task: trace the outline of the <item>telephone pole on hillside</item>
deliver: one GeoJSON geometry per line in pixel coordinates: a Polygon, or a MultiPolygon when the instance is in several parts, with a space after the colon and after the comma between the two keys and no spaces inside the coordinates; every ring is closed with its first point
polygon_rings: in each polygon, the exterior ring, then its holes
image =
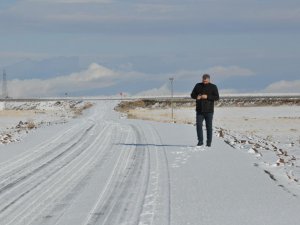
{"type": "Polygon", "coordinates": [[[174,112],[173,97],[174,97],[173,86],[174,78],[172,77],[169,78],[171,85],[171,112],[172,122],[174,122],[174,112]]]}
{"type": "Polygon", "coordinates": [[[7,81],[6,72],[7,71],[3,70],[3,74],[2,85],[2,98],[6,99],[7,97],[8,99],[8,94],[7,81]]]}

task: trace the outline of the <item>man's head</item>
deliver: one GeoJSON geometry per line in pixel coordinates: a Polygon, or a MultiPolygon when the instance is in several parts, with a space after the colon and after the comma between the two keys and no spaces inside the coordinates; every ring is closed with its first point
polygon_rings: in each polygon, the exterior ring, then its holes
{"type": "Polygon", "coordinates": [[[210,82],[210,75],[208,74],[204,74],[202,77],[202,82],[205,84],[209,84],[210,82]]]}

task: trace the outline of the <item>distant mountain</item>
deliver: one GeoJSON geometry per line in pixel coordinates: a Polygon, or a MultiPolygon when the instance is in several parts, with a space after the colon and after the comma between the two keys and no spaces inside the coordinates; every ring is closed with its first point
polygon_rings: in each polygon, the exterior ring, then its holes
{"type": "Polygon", "coordinates": [[[42,79],[54,77],[63,75],[67,75],[73,72],[76,72],[80,70],[79,63],[79,57],[53,57],[55,58],[43,59],[45,60],[36,61],[29,59],[24,60],[6,67],[5,68],[7,75],[7,79],[9,80],[17,78],[20,79],[25,79],[38,78],[42,79]]]}

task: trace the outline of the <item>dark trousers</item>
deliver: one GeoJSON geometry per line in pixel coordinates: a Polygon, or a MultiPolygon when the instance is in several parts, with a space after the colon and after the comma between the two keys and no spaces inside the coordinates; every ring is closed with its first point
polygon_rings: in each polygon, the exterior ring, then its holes
{"type": "Polygon", "coordinates": [[[203,144],[203,130],[202,128],[203,124],[203,120],[205,120],[206,127],[207,133],[207,140],[206,144],[209,145],[211,145],[212,139],[212,127],[213,113],[205,113],[197,112],[196,117],[196,124],[198,140],[199,144],[203,144]]]}

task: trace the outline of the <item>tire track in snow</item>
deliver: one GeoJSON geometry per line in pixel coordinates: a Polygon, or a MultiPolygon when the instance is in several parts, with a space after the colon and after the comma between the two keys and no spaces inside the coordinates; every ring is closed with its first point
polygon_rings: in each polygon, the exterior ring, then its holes
{"type": "Polygon", "coordinates": [[[154,224],[161,225],[159,224],[169,225],[171,216],[170,203],[170,184],[168,164],[165,149],[162,145],[162,140],[154,127],[142,124],[129,124],[131,128],[136,140],[133,144],[128,144],[127,139],[124,144],[126,146],[134,146],[132,157],[128,157],[126,160],[120,155],[110,176],[95,205],[83,225],[127,224],[130,225],[154,224]],[[150,200],[150,195],[157,195],[150,200]],[[120,157],[123,163],[119,165],[120,157]]]}
{"type": "MultiPolygon", "coordinates": [[[[128,182],[132,176],[129,174],[133,171],[139,172],[139,170],[135,170],[135,166],[136,162],[141,162],[141,159],[138,160],[138,152],[134,149],[129,149],[129,152],[126,157],[126,151],[123,150],[125,145],[121,148],[121,152],[109,177],[103,190],[100,194],[96,203],[90,212],[83,225],[98,224],[115,224],[111,222],[119,217],[123,212],[122,207],[120,208],[118,203],[127,200],[126,195],[125,190],[129,191],[128,186],[128,182]]],[[[141,151],[142,156],[144,155],[144,151],[141,151]]],[[[128,208],[127,213],[131,211],[128,208]]],[[[125,143],[129,140],[127,139],[125,143]]],[[[129,127],[131,130],[133,129],[129,127]]]]}
{"type": "Polygon", "coordinates": [[[0,213],[2,213],[6,210],[11,206],[23,198],[28,194],[29,194],[41,185],[51,177],[55,175],[58,171],[62,169],[66,166],[74,159],[80,155],[84,151],[80,151],[79,147],[83,146],[81,145],[80,145],[66,156],[66,157],[76,153],[75,150],[79,150],[79,152],[75,155],[68,161],[63,162],[59,165],[53,163],[47,162],[47,166],[52,166],[52,168],[47,168],[47,171],[43,171],[41,170],[45,168],[41,168],[41,169],[35,173],[31,172],[30,176],[33,176],[29,179],[22,183],[20,180],[20,184],[10,189],[3,195],[1,195],[1,203],[3,203],[7,204],[5,207],[0,210],[0,213]],[[9,195],[10,194],[15,199],[10,199],[5,196],[9,195]],[[5,200],[7,198],[10,202],[8,205],[5,200]],[[40,175],[38,173],[39,171],[40,175]],[[15,193],[12,192],[15,191],[15,193]]]}
{"type": "Polygon", "coordinates": [[[164,199],[164,204],[166,212],[165,211],[166,221],[162,224],[170,225],[171,223],[171,184],[170,175],[169,164],[166,150],[161,137],[159,134],[159,133],[155,127],[153,127],[154,131],[156,134],[156,135],[158,142],[163,149],[163,157],[159,158],[162,159],[160,171],[164,173],[161,180],[164,193],[162,194],[164,199]]]}
{"type": "Polygon", "coordinates": [[[76,130],[75,128],[79,127],[81,125],[76,125],[63,132],[62,134],[60,133],[54,137],[36,146],[29,150],[24,151],[23,153],[16,156],[9,160],[0,163],[0,175],[1,173],[0,180],[2,176],[2,175],[8,172],[16,167],[18,167],[23,164],[26,163],[31,160],[31,161],[41,155],[45,153],[41,151],[41,150],[46,148],[56,143],[57,141],[60,145],[60,139],[64,138],[67,134],[71,133],[71,131],[76,130]]]}
{"type": "MultiPolygon", "coordinates": [[[[50,220],[48,219],[47,221],[43,220],[43,222],[39,223],[37,223],[38,225],[42,223],[42,224],[47,225],[47,224],[51,225],[66,224],[61,222],[66,212],[72,205],[76,200],[77,199],[76,197],[80,196],[80,192],[94,177],[93,178],[94,173],[99,173],[99,171],[103,170],[105,165],[105,162],[112,158],[115,153],[113,151],[106,149],[107,150],[102,150],[104,151],[102,156],[98,159],[95,165],[88,174],[90,176],[86,176],[79,182],[77,184],[64,199],[62,199],[63,204],[68,206],[62,208],[59,205],[54,207],[47,213],[49,214],[44,217],[47,218],[54,217],[54,219],[50,220]]],[[[113,132],[114,135],[111,138],[111,143],[115,143],[118,141],[123,140],[124,134],[125,133],[117,132],[113,132]]],[[[117,129],[116,127],[115,130],[117,129]]],[[[112,147],[114,146],[109,146],[112,147]]]]}
{"type": "Polygon", "coordinates": [[[23,153],[16,156],[9,160],[0,163],[0,179],[2,179],[2,175],[6,173],[8,171],[15,168],[16,167],[20,167],[23,163],[27,164],[37,159],[39,157],[37,156],[45,155],[45,152],[42,152],[41,150],[51,146],[52,148],[47,152],[51,152],[56,149],[62,147],[62,145],[65,145],[75,138],[75,134],[76,135],[81,132],[80,128],[84,127],[85,125],[89,126],[96,123],[99,119],[98,120],[94,119],[98,117],[97,111],[96,110],[93,114],[79,123],[74,125],[65,131],[54,136],[29,150],[24,151],[23,153]],[[73,132],[78,132],[71,135],[67,135],[73,132]],[[55,147],[51,145],[58,143],[55,147]],[[65,137],[70,139],[66,140],[65,137]]]}
{"type": "MultiPolygon", "coordinates": [[[[42,169],[46,169],[44,167],[41,169],[42,171],[39,171],[40,175],[38,174],[33,173],[29,179],[10,189],[9,188],[6,194],[0,196],[2,206],[1,213],[5,212],[9,207],[15,204],[27,195],[34,191],[37,188],[45,182],[52,176],[69,163],[67,162],[58,167],[56,166],[54,167],[52,166],[53,162],[48,164],[53,167],[54,171],[48,170],[50,171],[43,171],[42,169]],[[7,204],[3,206],[3,204],[7,204]],[[12,192],[11,194],[9,193],[12,192]]],[[[0,214],[0,216],[4,216],[2,215],[0,214]]],[[[23,202],[19,203],[20,204],[23,202]]]]}
{"type": "MultiPolygon", "coordinates": [[[[66,195],[68,189],[79,181],[93,165],[96,159],[97,159],[96,155],[103,152],[95,150],[88,152],[93,155],[83,154],[82,158],[78,159],[78,162],[73,163],[67,171],[60,171],[60,176],[53,177],[53,179],[47,179],[47,184],[43,185],[45,186],[36,191],[39,193],[34,193],[34,200],[28,206],[23,209],[8,222],[5,224],[29,224],[34,219],[31,219],[28,223],[24,223],[24,220],[31,218],[36,218],[42,214],[43,208],[47,208],[50,203],[46,201],[54,202],[56,199],[60,199],[64,195],[66,195]],[[35,213],[38,211],[40,213],[35,213]]],[[[103,136],[101,132],[95,139],[93,143],[88,146],[87,150],[91,149],[100,141],[106,144],[108,144],[109,139],[108,135],[103,136]]],[[[105,129],[102,130],[105,131],[105,129]]]]}
{"type": "MultiPolygon", "coordinates": [[[[94,126],[90,126],[79,138],[76,142],[73,143],[65,149],[63,149],[60,153],[58,150],[58,154],[51,157],[47,158],[48,154],[47,153],[44,160],[42,156],[43,161],[39,158],[35,160],[35,167],[31,165],[34,163],[29,163],[24,166],[25,167],[21,166],[21,168],[16,168],[17,173],[16,171],[14,174],[8,174],[6,178],[5,177],[1,183],[1,184],[5,184],[0,187],[0,199],[2,198],[1,194],[6,191],[9,190],[16,185],[23,181],[27,179],[44,169],[48,166],[51,165],[62,157],[66,155],[69,151],[74,151],[76,145],[80,144],[82,140],[86,137],[88,133],[93,127],[94,126]],[[9,181],[8,185],[4,182],[9,181]]],[[[0,210],[1,214],[2,210],[0,210]]]]}
{"type": "MultiPolygon", "coordinates": [[[[89,147],[89,149],[93,148],[99,142],[103,143],[101,151],[97,151],[99,150],[94,148],[95,152],[91,152],[91,155],[87,155],[83,158],[76,164],[72,166],[72,170],[69,171],[67,175],[63,172],[62,175],[66,180],[62,179],[56,183],[60,186],[56,188],[54,184],[50,190],[49,188],[49,193],[51,193],[50,197],[46,197],[52,202],[58,201],[60,200],[74,189],[87,175],[95,166],[100,156],[102,156],[105,151],[109,145],[110,135],[106,135],[102,139],[102,133],[100,133],[93,143],[89,147]],[[79,165],[80,163],[84,163],[83,165],[79,165]],[[78,171],[79,169],[79,173],[75,173],[78,171]],[[52,192],[54,188],[54,193],[52,192]]],[[[31,214],[35,215],[34,217],[28,216],[31,220],[25,224],[32,225],[33,220],[41,220],[34,224],[40,225],[38,224],[44,224],[43,220],[48,216],[43,217],[42,215],[50,208],[51,210],[51,204],[40,204],[40,206],[35,208],[35,210],[31,214]],[[36,215],[35,211],[38,210],[38,214],[36,215]]]]}
{"type": "Polygon", "coordinates": [[[116,191],[117,195],[114,199],[115,199],[114,204],[109,213],[105,217],[105,218],[101,224],[121,224],[125,223],[130,224],[138,224],[139,216],[141,212],[148,184],[149,184],[150,162],[150,155],[148,149],[141,145],[145,136],[142,130],[136,126],[130,125],[131,129],[134,131],[134,135],[136,138],[136,145],[133,151],[134,151],[133,157],[130,166],[126,170],[126,174],[123,178],[120,186],[119,191],[116,191]]]}
{"type": "Polygon", "coordinates": [[[151,125],[146,125],[148,132],[148,140],[147,142],[151,148],[150,153],[151,151],[151,180],[146,195],[142,213],[141,212],[140,218],[139,225],[150,225],[155,224],[159,225],[161,224],[168,225],[171,223],[170,196],[170,183],[168,163],[165,147],[163,146],[161,138],[156,129],[151,125]]]}
{"type": "Polygon", "coordinates": [[[170,225],[170,183],[167,159],[165,149],[162,145],[162,140],[155,128],[148,124],[134,121],[124,123],[105,120],[106,115],[111,112],[100,108],[102,117],[98,118],[99,110],[89,117],[87,123],[81,122],[76,128],[67,130],[62,137],[52,138],[53,142],[42,145],[43,151],[38,149],[21,155],[18,162],[0,165],[0,172],[3,178],[12,178],[11,183],[26,174],[31,175],[0,193],[0,207],[9,206],[0,215],[0,224],[11,225],[58,225],[63,223],[66,210],[69,209],[84,187],[93,177],[87,175],[104,165],[103,170],[113,167],[110,173],[104,174],[106,178],[103,189],[96,193],[95,204],[90,206],[91,210],[85,218],[81,216],[83,223],[80,225],[98,225],[113,224],[140,225],[145,224],[154,225],[170,225]],[[89,126],[96,125],[80,139],[84,129],[89,126]],[[118,137],[117,141],[125,143],[118,146],[113,146],[113,137],[118,137]],[[68,152],[58,157],[62,152],[69,148],[68,152]],[[93,133],[98,133],[94,136],[89,136],[93,133]],[[157,195],[152,199],[151,194],[157,195]],[[110,160],[104,164],[109,156],[110,160]],[[99,124],[105,123],[104,127],[99,124]],[[33,160],[27,162],[28,158],[33,160]],[[48,162],[47,166],[42,165],[48,162]],[[151,216],[146,216],[150,212],[151,216]]]}
{"type": "Polygon", "coordinates": [[[70,129],[68,131],[64,132],[65,133],[61,136],[54,139],[49,143],[45,145],[42,145],[40,149],[36,148],[33,152],[28,154],[23,157],[21,157],[11,163],[8,163],[6,167],[0,170],[0,177],[1,181],[0,186],[7,180],[7,178],[11,179],[13,175],[14,175],[21,171],[21,172],[27,169],[26,167],[30,167],[33,164],[37,162],[40,163],[40,162],[44,157],[46,161],[48,156],[50,156],[58,151],[60,151],[63,147],[71,144],[70,141],[75,140],[76,136],[80,134],[81,134],[82,130],[69,137],[69,140],[67,140],[63,139],[65,135],[69,133],[70,129]],[[53,146],[44,152],[40,150],[45,148],[54,144],[56,142],[58,142],[58,144],[54,146],[53,146]],[[65,141],[60,141],[60,140],[64,140],[65,141]]]}

